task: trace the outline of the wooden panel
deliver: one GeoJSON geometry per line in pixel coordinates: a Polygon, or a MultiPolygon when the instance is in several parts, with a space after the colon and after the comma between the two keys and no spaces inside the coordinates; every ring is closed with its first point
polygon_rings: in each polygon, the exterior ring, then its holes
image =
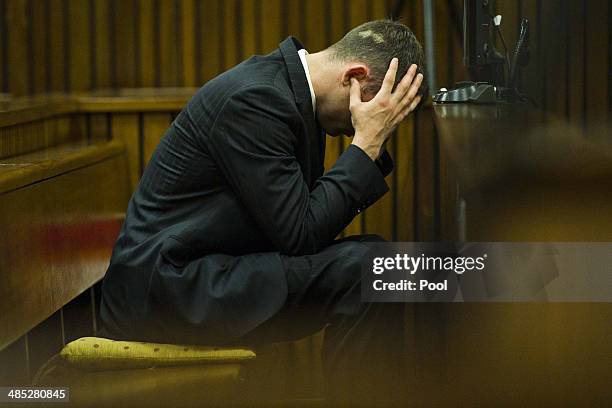
{"type": "Polygon", "coordinates": [[[45,121],[39,121],[12,127],[0,128],[0,157],[4,158],[26,153],[47,146],[47,136],[45,129],[45,121]]]}
{"type": "Polygon", "coordinates": [[[394,239],[398,241],[411,241],[416,240],[414,233],[414,222],[416,215],[414,211],[414,187],[415,183],[414,178],[414,135],[413,131],[414,125],[414,115],[399,126],[394,142],[393,149],[393,155],[395,163],[394,202],[396,209],[394,221],[396,232],[394,239]]]}
{"type": "Polygon", "coordinates": [[[436,239],[435,232],[435,195],[436,169],[438,164],[436,162],[436,153],[437,147],[431,119],[431,108],[425,108],[418,111],[414,118],[415,156],[415,182],[416,196],[415,221],[417,222],[415,234],[415,239],[419,241],[432,241],[436,239]]]}
{"type": "MultiPolygon", "coordinates": [[[[72,119],[68,114],[63,116],[53,117],[45,120],[45,128],[44,132],[45,138],[45,147],[52,146],[72,141],[84,141],[86,136],[85,134],[73,133],[71,131],[71,123],[72,119]]],[[[41,134],[33,132],[27,131],[22,134],[25,136],[32,133],[32,137],[39,138],[41,134]]],[[[24,145],[31,146],[30,142],[24,145]]]]}
{"type": "Polygon", "coordinates": [[[113,114],[111,118],[111,130],[112,138],[121,141],[125,146],[127,154],[127,165],[129,177],[129,182],[130,190],[133,191],[137,185],[142,171],[141,152],[140,129],[139,114],[113,114]]]}
{"type": "Polygon", "coordinates": [[[240,35],[239,44],[240,52],[238,58],[239,61],[244,60],[255,54],[260,33],[256,31],[256,23],[255,19],[256,15],[255,8],[256,4],[256,0],[242,0],[239,5],[240,11],[239,15],[241,20],[238,23],[239,28],[238,30],[240,35]]]}
{"type": "Polygon", "coordinates": [[[221,72],[222,62],[222,56],[221,49],[223,46],[222,35],[221,31],[223,27],[221,14],[222,8],[220,2],[223,0],[212,0],[203,5],[202,1],[197,3],[198,15],[198,23],[196,32],[198,36],[196,43],[199,51],[197,55],[197,59],[199,79],[199,83],[203,84],[221,72]]]}
{"type": "MultiPolygon", "coordinates": [[[[31,54],[29,63],[32,74],[30,79],[29,90],[29,94],[44,93],[47,88],[47,56],[48,52],[47,39],[47,35],[41,35],[47,32],[47,11],[46,4],[42,5],[36,2],[30,1],[29,5],[30,11],[32,29],[29,36],[31,41],[30,50],[31,54]]],[[[89,61],[86,62],[89,66],[89,61]]]]}
{"type": "Polygon", "coordinates": [[[178,69],[177,65],[178,59],[177,34],[176,17],[177,8],[175,0],[158,0],[159,11],[158,9],[159,17],[158,29],[159,41],[159,59],[156,65],[159,70],[159,81],[157,85],[162,87],[175,86],[178,84],[178,69]]]}
{"type": "Polygon", "coordinates": [[[421,1],[417,1],[413,2],[405,2],[405,4],[403,12],[407,19],[407,23],[412,29],[416,36],[420,39],[424,39],[424,22],[423,17],[424,13],[423,9],[423,5],[421,1]]]}
{"type": "Polygon", "coordinates": [[[29,70],[27,56],[27,51],[29,48],[27,41],[28,30],[26,14],[26,0],[13,0],[8,2],[7,18],[8,32],[7,37],[9,46],[8,55],[9,58],[8,63],[9,81],[11,92],[17,95],[22,95],[28,93],[28,79],[27,74],[29,70]]]}
{"type": "Polygon", "coordinates": [[[308,43],[303,44],[309,52],[312,53],[320,51],[328,46],[330,44],[326,44],[325,33],[321,26],[327,22],[320,20],[326,17],[323,13],[324,5],[322,0],[313,0],[305,3],[305,14],[304,18],[306,22],[306,27],[308,43]]]}
{"type": "Polygon", "coordinates": [[[558,31],[559,23],[565,20],[564,10],[564,2],[561,0],[550,0],[542,2],[542,14],[548,17],[541,20],[543,25],[542,30],[542,42],[545,46],[544,53],[544,63],[548,68],[544,76],[540,78],[544,85],[545,108],[561,117],[565,114],[565,104],[567,93],[567,82],[566,78],[568,61],[565,52],[567,45],[567,39],[566,35],[561,35],[558,31]]]}
{"type": "Polygon", "coordinates": [[[330,37],[329,42],[331,44],[341,39],[350,27],[350,22],[349,17],[346,12],[349,6],[346,2],[350,0],[330,0],[327,7],[331,15],[331,19],[330,23],[329,32],[330,37]]]}
{"type": "Polygon", "coordinates": [[[370,0],[371,15],[371,19],[382,19],[387,18],[389,12],[389,8],[386,0],[370,0]]]}
{"type": "Polygon", "coordinates": [[[66,115],[59,116],[43,119],[12,126],[0,127],[0,158],[4,158],[28,153],[36,150],[70,141],[84,140],[85,133],[74,132],[73,119],[66,115]]]}
{"type": "Polygon", "coordinates": [[[89,8],[90,2],[79,0],[70,0],[68,4],[69,16],[69,47],[70,51],[69,72],[69,89],[75,91],[81,91],[91,89],[91,58],[90,29],[89,22],[90,12],[89,8]]]}
{"type": "MultiPolygon", "coordinates": [[[[434,31],[435,40],[436,78],[436,84],[440,87],[454,84],[453,75],[453,68],[451,64],[447,63],[438,63],[443,60],[448,61],[454,45],[451,41],[452,39],[453,31],[450,19],[449,10],[448,6],[440,7],[439,2],[436,3],[434,20],[437,27],[447,27],[445,31],[439,30],[434,31]]],[[[428,49],[428,45],[424,36],[418,36],[424,49],[428,49]]]]}
{"type": "Polygon", "coordinates": [[[93,11],[94,21],[90,23],[95,26],[94,34],[92,38],[94,45],[92,46],[94,55],[94,65],[92,69],[95,73],[93,76],[94,87],[103,88],[107,88],[111,82],[111,57],[110,53],[111,47],[111,33],[114,37],[114,30],[111,29],[112,25],[111,20],[112,17],[109,12],[111,0],[97,0],[93,2],[94,7],[93,11]]]}
{"type": "MultiPolygon", "coordinates": [[[[584,47],[585,35],[585,26],[582,24],[569,24],[567,34],[569,41],[566,55],[571,56],[571,60],[568,63],[568,94],[566,102],[568,119],[580,126],[584,125],[585,115],[584,109],[585,107],[585,89],[581,86],[576,86],[583,81],[585,73],[585,51],[584,47]]],[[[583,23],[585,16],[585,2],[569,2],[568,6],[567,15],[583,23]]]]}
{"type": "Polygon", "coordinates": [[[111,249],[121,224],[117,214],[124,211],[128,196],[125,180],[125,155],[115,155],[95,164],[0,195],[0,205],[3,209],[0,219],[3,233],[0,237],[0,247],[8,249],[0,253],[0,262],[3,266],[3,272],[0,276],[0,349],[50,315],[102,277],[106,268],[111,249]]]}
{"type": "Polygon", "coordinates": [[[88,115],[88,129],[87,133],[89,140],[93,143],[97,143],[107,141],[111,139],[110,119],[110,115],[105,113],[99,114],[96,113],[88,115]]]}
{"type": "Polygon", "coordinates": [[[114,81],[110,86],[121,87],[133,87],[136,85],[135,76],[136,69],[135,50],[136,45],[135,20],[135,2],[131,0],[127,1],[119,0],[112,0],[113,19],[114,25],[110,28],[114,33],[114,43],[111,50],[111,58],[114,64],[114,81]]]}
{"type": "Polygon", "coordinates": [[[83,141],[88,141],[89,137],[88,132],[88,124],[87,115],[82,113],[75,113],[69,116],[69,126],[68,135],[73,136],[77,136],[83,141]]]}
{"type": "Polygon", "coordinates": [[[351,29],[363,23],[368,20],[368,0],[352,0],[350,3],[350,9],[349,7],[350,15],[350,29],[351,29]]]}
{"type": "Polygon", "coordinates": [[[154,33],[156,25],[154,22],[153,0],[138,0],[138,48],[137,75],[138,79],[137,83],[139,87],[151,87],[155,86],[155,67],[157,66],[155,62],[155,54],[154,50],[156,46],[154,33]]]}
{"type": "Polygon", "coordinates": [[[182,59],[181,67],[178,71],[182,80],[177,86],[183,86],[192,87],[197,85],[196,76],[195,53],[196,44],[199,40],[194,35],[196,22],[195,7],[195,0],[184,0],[179,2],[180,10],[180,28],[181,40],[179,41],[182,59]]]}
{"type": "Polygon", "coordinates": [[[222,38],[224,42],[223,55],[223,70],[228,69],[239,63],[238,52],[239,37],[237,31],[237,27],[235,23],[237,13],[235,8],[239,7],[238,0],[226,0],[220,5],[223,12],[223,16],[222,25],[223,25],[222,38]]]}
{"type": "Polygon", "coordinates": [[[261,24],[262,49],[262,53],[266,54],[277,48],[282,38],[280,30],[280,23],[275,23],[280,21],[281,18],[280,13],[281,9],[280,2],[285,0],[265,0],[261,2],[261,24]]]}
{"type": "Polygon", "coordinates": [[[597,0],[585,2],[586,12],[585,27],[586,63],[587,71],[585,88],[586,88],[585,102],[586,108],[586,118],[587,124],[594,123],[609,117],[608,92],[607,81],[610,81],[610,56],[608,52],[609,48],[608,44],[609,38],[608,32],[611,28],[608,21],[609,15],[610,2],[606,0],[597,0]]]}
{"type": "Polygon", "coordinates": [[[47,79],[50,90],[57,91],[65,91],[69,88],[67,86],[66,69],[66,37],[64,29],[67,18],[62,0],[49,0],[49,23],[47,36],[49,36],[49,50],[50,68],[47,79]]]}
{"type": "Polygon", "coordinates": [[[5,0],[0,0],[0,92],[5,93],[7,92],[8,84],[5,79],[5,75],[7,71],[8,59],[8,45],[6,30],[6,4],[5,0]]]}
{"type": "Polygon", "coordinates": [[[169,113],[147,113],[143,115],[142,127],[143,141],[143,155],[142,160],[143,166],[146,166],[159,142],[167,129],[171,121],[171,117],[169,113]]]}
{"type": "Polygon", "coordinates": [[[283,11],[285,12],[284,21],[285,23],[283,28],[287,31],[283,33],[283,37],[290,35],[294,36],[303,42],[307,42],[308,40],[305,29],[305,25],[301,23],[305,3],[300,0],[285,0],[283,11]]]}

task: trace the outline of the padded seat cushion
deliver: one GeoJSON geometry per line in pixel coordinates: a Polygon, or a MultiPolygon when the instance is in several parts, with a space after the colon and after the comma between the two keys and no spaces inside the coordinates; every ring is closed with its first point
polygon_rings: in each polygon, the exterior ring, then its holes
{"type": "Polygon", "coordinates": [[[68,344],[61,350],[60,357],[69,365],[79,369],[92,371],[147,368],[166,366],[176,366],[225,363],[241,363],[255,358],[256,354],[251,350],[243,348],[228,348],[201,346],[164,344],[128,341],[119,341],[96,337],[83,337],[68,344]]]}

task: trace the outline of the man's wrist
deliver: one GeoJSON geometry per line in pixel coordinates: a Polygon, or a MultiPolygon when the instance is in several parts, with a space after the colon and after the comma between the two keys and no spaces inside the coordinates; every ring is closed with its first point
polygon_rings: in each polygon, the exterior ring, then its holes
{"type": "Polygon", "coordinates": [[[371,160],[375,161],[379,157],[381,150],[381,146],[370,142],[362,138],[356,133],[353,138],[352,144],[359,148],[370,157],[371,160]]]}

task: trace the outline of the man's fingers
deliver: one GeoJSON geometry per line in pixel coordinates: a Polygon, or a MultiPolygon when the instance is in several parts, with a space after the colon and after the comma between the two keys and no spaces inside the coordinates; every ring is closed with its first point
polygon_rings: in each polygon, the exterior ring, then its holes
{"type": "Polygon", "coordinates": [[[421,101],[422,97],[418,94],[412,101],[409,106],[408,106],[399,113],[396,120],[396,126],[397,126],[404,120],[405,120],[408,115],[415,110],[418,105],[421,101]]]}
{"type": "Polygon", "coordinates": [[[408,91],[404,96],[401,102],[401,108],[402,110],[411,103],[414,99],[418,92],[420,87],[423,80],[423,74],[418,74],[412,83],[408,91]]]}
{"type": "Polygon", "coordinates": [[[359,82],[358,80],[354,78],[350,78],[350,103],[349,108],[353,107],[362,102],[361,97],[361,91],[360,87],[359,82]]]}
{"type": "Polygon", "coordinates": [[[413,99],[411,104],[410,105],[404,112],[404,119],[410,113],[414,111],[420,102],[421,100],[421,96],[419,95],[413,99]]]}
{"type": "Polygon", "coordinates": [[[417,95],[423,80],[423,74],[418,74],[412,84],[408,92],[408,94],[411,99],[415,97],[415,95],[417,95]]]}
{"type": "Polygon", "coordinates": [[[406,94],[409,90],[410,86],[412,83],[417,71],[417,66],[413,63],[409,68],[404,76],[398,85],[393,93],[393,98],[397,101],[401,101],[406,94]]]}
{"type": "Polygon", "coordinates": [[[394,57],[391,61],[389,68],[385,75],[379,94],[390,94],[392,90],[394,85],[398,67],[398,59],[394,57]]]}

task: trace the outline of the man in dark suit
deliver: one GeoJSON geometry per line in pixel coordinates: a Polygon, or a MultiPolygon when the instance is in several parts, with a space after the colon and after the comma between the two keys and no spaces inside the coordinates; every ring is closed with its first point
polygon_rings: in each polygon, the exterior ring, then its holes
{"type": "Polygon", "coordinates": [[[298,41],[289,37],[270,55],[253,57],[206,83],[171,124],[153,155],[128,206],[126,218],[102,286],[101,317],[108,337],[166,342],[216,344],[265,342],[304,337],[328,325],[325,348],[325,366],[331,382],[355,370],[356,362],[367,357],[351,354],[370,350],[373,360],[368,369],[383,364],[379,371],[388,369],[389,359],[375,353],[393,343],[401,347],[401,331],[389,330],[393,314],[360,302],[360,261],[374,237],[358,237],[333,241],[358,213],[376,201],[388,190],[384,177],[392,168],[392,160],[383,145],[395,128],[419,103],[422,90],[422,48],[410,30],[400,23],[384,20],[359,25],[331,48],[309,55],[298,41]],[[325,133],[354,135],[353,141],[329,171],[323,172],[325,133]]]}

